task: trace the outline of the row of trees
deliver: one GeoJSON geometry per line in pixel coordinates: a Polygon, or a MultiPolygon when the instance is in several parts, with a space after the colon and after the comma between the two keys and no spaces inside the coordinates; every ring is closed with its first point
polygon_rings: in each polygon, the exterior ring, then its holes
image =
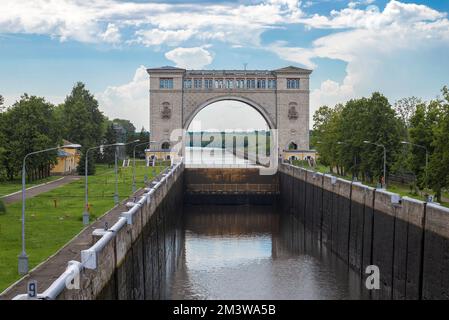
{"type": "Polygon", "coordinates": [[[449,89],[445,86],[442,90],[442,96],[428,102],[424,102],[415,97],[398,100],[393,107],[386,97],[379,93],[373,93],[371,97],[351,100],[344,104],[340,104],[332,108],[325,106],[318,109],[314,115],[314,127],[311,144],[316,148],[320,155],[320,162],[343,175],[350,171],[354,176],[366,181],[383,180],[383,149],[366,141],[385,146],[387,153],[387,173],[405,174],[410,173],[416,175],[416,183],[421,189],[428,187],[432,188],[440,200],[442,190],[449,187],[449,89]],[[426,149],[429,156],[429,164],[426,170],[426,149]]]}
{"type": "MultiPolygon", "coordinates": [[[[31,96],[24,94],[18,101],[8,108],[3,107],[3,99],[0,95],[0,179],[14,180],[22,170],[22,162],[25,155],[31,152],[63,144],[63,139],[82,145],[82,157],[79,168],[79,173],[84,174],[84,154],[87,148],[103,144],[132,141],[138,138],[148,139],[148,134],[143,130],[137,134],[135,128],[128,120],[118,119],[110,120],[100,111],[98,102],[81,81],[75,85],[70,93],[62,104],[55,106],[41,97],[31,96]]],[[[48,152],[35,155],[27,163],[28,179],[36,179],[45,177],[49,175],[51,166],[57,162],[57,152],[48,152]]],[[[94,172],[94,161],[109,163],[114,161],[114,153],[105,152],[103,153],[92,153],[89,169],[90,174],[94,172]]],[[[132,150],[127,149],[126,153],[131,154],[132,150]]]]}

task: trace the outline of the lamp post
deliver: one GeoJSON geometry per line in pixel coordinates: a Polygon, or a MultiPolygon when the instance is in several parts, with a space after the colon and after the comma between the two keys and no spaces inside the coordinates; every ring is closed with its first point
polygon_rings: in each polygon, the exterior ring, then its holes
{"type": "Polygon", "coordinates": [[[136,143],[140,141],[139,139],[126,143],[118,143],[116,144],[115,157],[115,189],[114,200],[114,204],[117,205],[119,204],[118,183],[118,147],[121,146],[126,146],[131,144],[136,143]]]}
{"type": "Polygon", "coordinates": [[[133,149],[133,169],[132,192],[135,193],[136,191],[135,173],[135,166],[136,154],[135,156],[136,151],[136,147],[144,145],[150,145],[149,141],[144,143],[136,144],[133,149]]]}
{"type": "Polygon", "coordinates": [[[366,140],[362,142],[366,144],[371,144],[376,146],[378,147],[382,147],[384,151],[384,157],[383,170],[384,180],[384,184],[383,188],[385,189],[387,188],[387,184],[386,167],[386,147],[382,144],[374,143],[366,140]]]}
{"type": "Polygon", "coordinates": [[[25,230],[25,220],[26,198],[26,160],[29,156],[33,155],[57,150],[63,148],[79,148],[82,146],[74,143],[69,145],[65,145],[61,147],[55,147],[37,151],[26,154],[23,159],[22,168],[22,225],[21,229],[22,245],[22,251],[18,258],[18,270],[19,274],[23,275],[28,273],[29,264],[28,261],[28,257],[26,253],[25,230]]]}
{"type": "Polygon", "coordinates": [[[88,225],[89,223],[90,216],[88,208],[88,155],[89,151],[96,149],[114,146],[119,146],[124,144],[121,143],[117,143],[113,144],[109,144],[92,147],[88,149],[87,150],[85,156],[85,208],[83,214],[83,225],[88,225]]]}
{"type": "Polygon", "coordinates": [[[429,157],[428,148],[425,146],[413,143],[406,141],[401,141],[402,144],[406,144],[418,147],[424,149],[426,154],[425,161],[425,170],[426,184],[427,186],[428,170],[428,159],[429,157]]]}

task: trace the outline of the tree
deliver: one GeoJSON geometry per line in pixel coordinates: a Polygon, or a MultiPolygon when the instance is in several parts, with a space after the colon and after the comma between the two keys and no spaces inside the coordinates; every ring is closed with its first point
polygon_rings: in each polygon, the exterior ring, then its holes
{"type": "Polygon", "coordinates": [[[337,156],[337,146],[336,142],[340,139],[339,125],[340,117],[340,113],[343,106],[338,104],[334,109],[324,106],[320,107],[315,113],[313,117],[314,121],[314,125],[313,130],[314,134],[311,143],[316,148],[320,155],[320,161],[322,164],[330,166],[331,172],[335,166],[339,172],[339,168],[337,156]]]}
{"type": "MultiPolygon", "coordinates": [[[[365,140],[375,143],[384,145],[387,151],[387,173],[390,172],[396,160],[401,147],[400,141],[404,139],[403,134],[402,125],[400,121],[396,116],[395,112],[385,96],[376,91],[367,101],[367,114],[364,123],[364,130],[363,135],[365,140]]],[[[361,154],[361,169],[371,177],[379,177],[383,176],[383,149],[370,144],[364,144],[361,154]]]]}
{"type": "MultiPolygon", "coordinates": [[[[147,141],[148,141],[149,144],[149,132],[145,130],[146,129],[142,127],[138,138],[141,144],[147,141]]],[[[136,148],[136,158],[140,158],[141,159],[145,158],[145,149],[149,148],[148,147],[148,145],[143,145],[141,146],[136,148]]]]}
{"type": "Polygon", "coordinates": [[[431,102],[432,107],[431,110],[432,115],[429,117],[435,119],[433,127],[433,132],[434,136],[432,144],[433,149],[433,153],[430,160],[428,176],[429,182],[430,185],[435,192],[438,200],[441,201],[442,190],[449,187],[449,143],[448,145],[449,137],[449,89],[445,86],[442,90],[443,98],[431,102]]]}
{"type": "MultiPolygon", "coordinates": [[[[115,129],[114,128],[114,123],[110,122],[106,130],[105,136],[104,136],[102,144],[112,144],[117,143],[117,134],[115,129]]],[[[102,150],[101,158],[101,162],[106,163],[110,166],[114,163],[115,159],[115,151],[116,151],[114,147],[107,147],[102,150]]]]}
{"type": "Polygon", "coordinates": [[[388,151],[387,165],[390,170],[397,157],[401,136],[402,128],[401,121],[397,118],[393,109],[386,98],[379,93],[373,93],[371,97],[351,100],[344,105],[338,105],[333,109],[326,106],[320,108],[314,115],[314,134],[312,143],[320,153],[320,162],[331,167],[331,171],[335,167],[338,174],[344,175],[346,171],[351,171],[355,177],[361,171],[363,176],[371,181],[373,177],[381,177],[383,173],[383,153],[377,146],[364,144],[365,140],[375,143],[385,145],[388,151]]]}
{"type": "Polygon", "coordinates": [[[71,94],[67,96],[64,103],[58,107],[58,114],[61,127],[64,138],[72,142],[81,144],[85,150],[85,148],[95,146],[100,144],[104,133],[104,124],[105,118],[99,108],[98,102],[90,92],[86,89],[84,83],[78,82],[73,88],[71,94]]]}
{"type": "Polygon", "coordinates": [[[0,94],[0,181],[4,179],[5,177],[5,172],[3,164],[4,162],[4,156],[6,149],[5,150],[6,139],[3,132],[2,128],[4,128],[3,111],[2,106],[4,101],[2,96],[0,94]]]}
{"type": "MultiPolygon", "coordinates": [[[[96,171],[95,162],[95,156],[93,151],[90,151],[88,155],[88,170],[87,174],[90,175],[94,175],[96,171]]],[[[85,153],[82,153],[81,156],[79,164],[77,168],[78,175],[85,175],[85,162],[86,158],[85,153]]]]}
{"type": "Polygon", "coordinates": [[[400,120],[404,123],[406,128],[409,128],[411,123],[411,119],[415,113],[418,106],[422,104],[422,100],[416,97],[412,96],[413,97],[404,98],[397,101],[396,102],[394,106],[395,111],[400,120]]]}
{"type": "MultiPolygon", "coordinates": [[[[43,98],[25,95],[2,115],[1,119],[2,123],[1,130],[3,137],[9,137],[3,141],[3,163],[8,179],[11,180],[22,170],[22,161],[25,155],[32,152],[57,146],[61,140],[56,123],[54,112],[54,106],[47,102],[43,98]]],[[[56,163],[56,152],[47,152],[40,154],[34,155],[27,161],[27,167],[28,179],[32,179],[45,177],[50,174],[50,165],[56,163]]]]}
{"type": "MultiPolygon", "coordinates": [[[[425,147],[429,153],[433,153],[433,148],[432,143],[434,139],[434,133],[435,125],[438,121],[440,113],[440,102],[436,100],[431,102],[428,104],[422,103],[417,106],[413,115],[411,116],[409,125],[408,134],[411,143],[425,147]]],[[[426,157],[426,153],[423,148],[415,146],[407,146],[409,151],[407,160],[410,170],[416,174],[418,179],[418,186],[422,188],[428,183],[425,181],[426,175],[425,169],[426,157]]]]}
{"type": "Polygon", "coordinates": [[[0,97],[0,113],[4,111],[3,108],[4,102],[4,98],[1,94],[0,97]]]}

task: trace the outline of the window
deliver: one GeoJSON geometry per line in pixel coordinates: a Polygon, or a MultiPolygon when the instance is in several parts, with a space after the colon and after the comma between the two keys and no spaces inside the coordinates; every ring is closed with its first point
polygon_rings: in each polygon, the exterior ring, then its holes
{"type": "Polygon", "coordinates": [[[162,142],[161,148],[162,150],[166,150],[170,149],[170,143],[168,142],[164,142],[163,144],[162,142]]]}
{"type": "Polygon", "coordinates": [[[205,84],[205,88],[207,89],[211,89],[213,86],[213,80],[211,79],[206,79],[204,80],[205,84]]]}
{"type": "Polygon", "coordinates": [[[245,79],[237,79],[236,82],[236,88],[244,88],[245,81],[243,80],[245,79]]]}
{"type": "Polygon", "coordinates": [[[247,79],[247,86],[245,87],[250,88],[252,89],[255,88],[255,79],[247,79]]]}
{"type": "Polygon", "coordinates": [[[266,80],[264,79],[258,79],[257,82],[257,88],[261,89],[265,89],[266,80]]]}
{"type": "Polygon", "coordinates": [[[300,85],[300,79],[287,79],[287,88],[290,89],[299,89],[300,85]]]}
{"type": "Polygon", "coordinates": [[[223,88],[223,79],[215,79],[215,86],[213,86],[217,89],[219,89],[223,88]]]}
{"type": "Polygon", "coordinates": [[[202,79],[194,79],[194,88],[197,89],[202,88],[202,79]]]}
{"type": "Polygon", "coordinates": [[[184,82],[184,88],[189,89],[193,88],[192,87],[192,80],[190,79],[185,79],[184,82]]]}
{"type": "Polygon", "coordinates": [[[226,82],[226,88],[228,89],[232,89],[234,86],[234,80],[232,79],[227,79],[226,82]]]}
{"type": "Polygon", "coordinates": [[[173,87],[173,78],[160,78],[160,89],[172,89],[173,87]]]}
{"type": "Polygon", "coordinates": [[[274,79],[269,79],[268,82],[268,89],[276,89],[276,80],[274,79]]]}

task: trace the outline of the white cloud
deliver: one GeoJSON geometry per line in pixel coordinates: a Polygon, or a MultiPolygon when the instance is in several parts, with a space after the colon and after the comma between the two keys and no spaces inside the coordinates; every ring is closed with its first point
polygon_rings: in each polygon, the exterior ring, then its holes
{"type": "Polygon", "coordinates": [[[150,30],[140,30],[136,32],[137,38],[134,42],[140,43],[146,46],[158,46],[162,44],[172,45],[176,45],[187,40],[195,34],[190,30],[168,30],[152,29],[150,30]]]}
{"type": "Polygon", "coordinates": [[[148,102],[149,78],[145,66],[140,66],[136,71],[132,80],[128,83],[118,86],[109,86],[102,92],[98,93],[95,95],[99,102],[101,110],[111,119],[118,118],[129,119],[136,127],[139,131],[142,127],[149,128],[149,107],[148,102]]]}
{"type": "Polygon", "coordinates": [[[202,69],[213,61],[213,57],[211,53],[205,49],[201,47],[197,47],[187,48],[180,47],[170,51],[165,54],[165,57],[169,60],[175,62],[176,66],[179,67],[189,69],[202,69]]]}
{"type": "Polygon", "coordinates": [[[71,39],[83,42],[107,42],[116,44],[122,40],[122,29],[127,29],[126,34],[132,34],[125,40],[129,43],[138,43],[148,46],[157,46],[164,44],[175,46],[184,41],[194,38],[200,41],[214,39],[234,44],[258,44],[260,40],[260,34],[268,28],[278,27],[285,24],[297,22],[303,15],[300,6],[301,0],[268,0],[256,3],[195,3],[191,4],[181,3],[138,3],[129,1],[107,0],[90,0],[86,1],[74,0],[3,0],[0,18],[0,33],[20,33],[49,35],[62,41],[71,39]]]}
{"type": "Polygon", "coordinates": [[[121,40],[121,36],[119,28],[114,24],[113,23],[109,23],[106,30],[102,35],[101,33],[101,38],[102,38],[104,42],[109,43],[115,44],[120,42],[121,40]]]}
{"type": "MultiPolygon", "coordinates": [[[[350,98],[369,94],[373,91],[378,90],[393,96],[400,94],[416,95],[421,93],[420,89],[426,86],[416,78],[426,72],[427,61],[422,56],[429,56],[429,52],[444,52],[449,50],[449,22],[445,14],[432,9],[426,6],[395,1],[390,1],[382,12],[376,7],[370,6],[364,10],[351,8],[331,12],[330,16],[320,16],[316,15],[310,18],[302,19],[303,23],[312,28],[339,29],[329,35],[314,40],[310,48],[289,47],[284,43],[274,43],[267,48],[283,59],[299,63],[312,68],[317,66],[316,58],[327,58],[347,62],[346,75],[341,84],[330,80],[324,81],[318,89],[311,91],[311,104],[313,111],[322,104],[334,105],[350,98]]],[[[443,67],[449,65],[449,56],[440,54],[440,79],[449,71],[443,67]]]]}

